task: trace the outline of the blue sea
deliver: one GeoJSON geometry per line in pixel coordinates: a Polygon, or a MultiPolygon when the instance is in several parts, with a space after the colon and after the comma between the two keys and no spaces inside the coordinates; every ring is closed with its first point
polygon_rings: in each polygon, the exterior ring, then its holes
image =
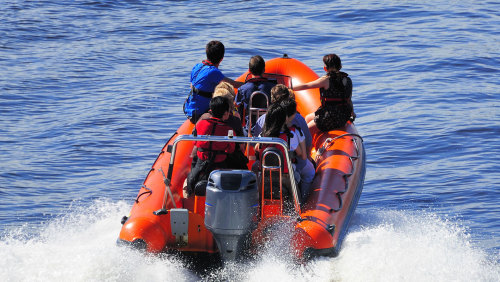
{"type": "Polygon", "coordinates": [[[0,0],[0,281],[413,281],[500,281],[500,1],[399,1],[393,0],[369,1],[266,1],[52,0],[38,1],[0,0]],[[205,44],[211,40],[220,40],[226,45],[226,53],[220,68],[227,77],[236,78],[247,70],[249,57],[259,54],[267,60],[287,54],[307,64],[319,75],[323,74],[322,56],[329,53],[337,53],[354,84],[353,101],[357,115],[356,126],[366,145],[367,169],[364,189],[339,256],[335,258],[318,258],[304,265],[294,265],[280,241],[271,245],[260,258],[247,264],[230,265],[204,276],[196,275],[177,259],[161,256],[148,256],[114,245],[121,228],[120,218],[128,214],[141,185],[163,145],[185,119],[181,105],[188,94],[190,68],[205,58],[205,44]]]}

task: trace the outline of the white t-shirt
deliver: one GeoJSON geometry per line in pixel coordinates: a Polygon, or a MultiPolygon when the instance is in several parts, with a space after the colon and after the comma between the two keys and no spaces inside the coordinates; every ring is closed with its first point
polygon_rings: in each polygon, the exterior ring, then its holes
{"type": "MultiPolygon", "coordinates": [[[[293,131],[290,131],[292,135],[290,138],[289,143],[289,151],[295,151],[299,145],[300,141],[301,143],[300,137],[300,133],[295,130],[291,130],[293,131]]],[[[303,136],[302,139],[304,138],[303,136]]]]}

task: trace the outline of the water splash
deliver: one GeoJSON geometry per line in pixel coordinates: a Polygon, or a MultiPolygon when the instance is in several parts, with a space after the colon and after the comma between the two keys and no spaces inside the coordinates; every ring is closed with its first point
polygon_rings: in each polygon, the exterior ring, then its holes
{"type": "Polygon", "coordinates": [[[63,217],[52,221],[40,228],[38,234],[29,235],[22,235],[24,228],[12,231],[0,241],[0,280],[5,281],[108,281],[146,281],[173,280],[182,281],[194,279],[194,275],[184,269],[180,263],[172,259],[161,259],[145,256],[133,250],[126,248],[117,247],[115,243],[120,229],[120,218],[129,211],[130,207],[124,202],[113,203],[102,200],[97,200],[89,207],[72,207],[70,213],[63,217]]]}
{"type": "Polygon", "coordinates": [[[318,258],[304,265],[298,265],[293,262],[288,247],[290,238],[289,225],[280,226],[275,232],[282,235],[264,245],[256,259],[248,262],[229,264],[207,275],[199,276],[191,271],[178,259],[162,256],[148,256],[127,248],[117,247],[115,243],[120,229],[120,218],[131,209],[128,203],[96,200],[89,206],[73,205],[65,216],[43,223],[35,232],[27,226],[12,230],[0,239],[0,281],[68,281],[222,281],[425,281],[500,281],[500,265],[483,250],[471,244],[467,230],[454,220],[441,218],[432,213],[412,214],[406,211],[379,211],[375,213],[356,213],[339,256],[335,258],[318,258]]]}
{"type": "Polygon", "coordinates": [[[422,212],[413,214],[407,211],[381,211],[367,215],[358,215],[359,225],[354,225],[345,241],[339,257],[333,260],[331,266],[334,270],[333,274],[336,280],[349,281],[500,281],[500,265],[483,250],[470,243],[470,236],[466,228],[453,219],[441,218],[432,213],[422,212]]]}

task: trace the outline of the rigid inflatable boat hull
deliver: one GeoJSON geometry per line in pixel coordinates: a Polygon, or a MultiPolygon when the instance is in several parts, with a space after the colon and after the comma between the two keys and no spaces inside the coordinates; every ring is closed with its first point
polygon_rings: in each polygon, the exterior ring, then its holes
{"type": "MultiPolygon", "coordinates": [[[[175,155],[172,162],[172,145],[179,136],[191,134],[193,126],[187,119],[173,135],[163,148],[144,181],[129,215],[124,223],[119,236],[119,241],[140,246],[150,253],[170,252],[215,254],[219,252],[213,236],[204,224],[205,214],[205,197],[201,196],[183,198],[183,185],[193,161],[189,157],[193,147],[192,142],[179,142],[176,146],[175,155]],[[166,189],[167,183],[170,190],[166,189]]],[[[362,191],[365,172],[365,154],[362,139],[358,134],[353,123],[349,122],[344,128],[314,135],[311,157],[317,160],[316,176],[313,182],[311,195],[298,214],[291,244],[296,258],[301,259],[318,255],[334,256],[338,254],[342,241],[346,234],[349,223],[362,191]]],[[[266,61],[266,73],[273,73],[291,77],[291,84],[308,82],[318,78],[317,74],[297,59],[279,58],[266,61]]],[[[316,110],[320,105],[318,88],[295,92],[298,111],[304,116],[316,110]]],[[[254,240],[259,241],[258,232],[271,222],[280,220],[263,218],[254,232],[254,240]]],[[[236,80],[243,81],[248,73],[245,73],[236,80]]],[[[284,215],[283,220],[291,217],[284,215]]]]}

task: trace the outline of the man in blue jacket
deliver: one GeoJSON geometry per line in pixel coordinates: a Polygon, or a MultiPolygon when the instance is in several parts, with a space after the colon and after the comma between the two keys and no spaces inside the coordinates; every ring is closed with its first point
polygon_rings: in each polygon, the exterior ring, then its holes
{"type": "Polygon", "coordinates": [[[272,87],[276,85],[276,82],[271,81],[264,77],[263,76],[265,69],[265,61],[261,56],[257,55],[251,58],[249,62],[249,69],[250,77],[238,90],[236,98],[236,104],[241,117],[242,117],[245,109],[245,114],[248,122],[248,111],[251,94],[256,91],[260,91],[267,95],[270,102],[270,95],[272,87]]]}
{"type": "Polygon", "coordinates": [[[195,65],[192,70],[191,75],[191,92],[184,104],[184,112],[189,120],[193,123],[195,123],[203,113],[207,112],[209,108],[209,104],[216,86],[222,81],[228,82],[235,88],[240,87],[243,83],[235,81],[224,76],[218,68],[224,57],[225,49],[224,45],[219,41],[210,41],[206,46],[206,53],[207,59],[195,65]]]}

